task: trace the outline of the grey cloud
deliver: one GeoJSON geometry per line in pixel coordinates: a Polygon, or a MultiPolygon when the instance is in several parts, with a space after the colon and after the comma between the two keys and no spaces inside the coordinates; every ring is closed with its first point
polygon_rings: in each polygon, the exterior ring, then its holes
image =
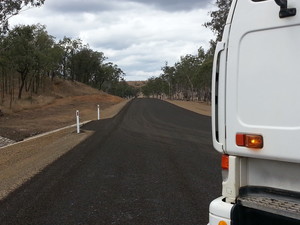
{"type": "Polygon", "coordinates": [[[89,1],[75,0],[64,1],[60,0],[53,0],[49,1],[46,1],[46,4],[49,6],[47,7],[53,11],[56,11],[64,13],[79,13],[77,12],[83,13],[81,12],[93,13],[97,12],[114,10],[116,6],[109,1],[87,0],[89,1]]]}
{"type": "Polygon", "coordinates": [[[168,11],[187,11],[200,8],[205,8],[213,1],[211,0],[152,0],[109,0],[111,1],[103,0],[88,0],[84,1],[80,0],[71,0],[67,1],[57,0],[46,1],[46,3],[52,11],[59,11],[65,13],[69,13],[86,12],[90,13],[107,11],[111,11],[121,9],[125,10],[129,8],[124,7],[128,3],[139,3],[144,5],[153,6],[159,10],[168,11]]]}
{"type": "Polygon", "coordinates": [[[133,43],[133,41],[121,39],[117,40],[105,41],[100,40],[89,43],[91,44],[96,48],[112,49],[116,51],[120,51],[129,48],[133,43]]]}
{"type": "Polygon", "coordinates": [[[196,8],[205,8],[213,1],[211,0],[132,0],[132,1],[140,3],[147,5],[154,5],[155,7],[165,11],[187,11],[192,10],[196,8]]]}

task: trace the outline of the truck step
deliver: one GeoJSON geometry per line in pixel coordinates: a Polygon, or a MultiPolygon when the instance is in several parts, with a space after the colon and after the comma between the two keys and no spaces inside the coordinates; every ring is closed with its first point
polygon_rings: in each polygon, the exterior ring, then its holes
{"type": "Polygon", "coordinates": [[[275,214],[295,219],[300,219],[300,199],[296,198],[291,198],[290,196],[286,196],[278,195],[273,192],[274,193],[264,193],[264,194],[256,192],[257,193],[250,193],[252,192],[245,194],[240,196],[237,201],[239,205],[240,204],[245,207],[256,209],[275,214]]]}

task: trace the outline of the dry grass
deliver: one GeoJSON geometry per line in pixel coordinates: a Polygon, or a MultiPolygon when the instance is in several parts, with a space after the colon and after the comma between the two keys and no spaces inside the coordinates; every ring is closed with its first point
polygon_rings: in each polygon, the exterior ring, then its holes
{"type": "Polygon", "coordinates": [[[17,99],[18,88],[14,90],[15,95],[11,105],[10,95],[5,95],[1,100],[0,108],[4,113],[9,114],[19,112],[23,110],[34,109],[56,102],[54,100],[70,97],[97,94],[105,94],[98,90],[84,84],[74,81],[65,80],[56,78],[52,81],[49,79],[45,79],[43,85],[37,94],[32,93],[24,91],[21,99],[17,99]]]}
{"type": "Polygon", "coordinates": [[[81,122],[82,121],[97,119],[97,105],[100,105],[101,110],[105,109],[120,102],[124,101],[122,98],[110,95],[90,87],[81,83],[56,79],[54,82],[50,82],[47,90],[41,95],[36,95],[29,98],[24,97],[24,99],[15,101],[13,106],[10,110],[4,103],[1,107],[1,109],[4,113],[4,117],[0,117],[0,135],[7,138],[18,141],[31,136],[42,133],[69,125],[74,124],[76,110],[80,111],[81,122]]]}

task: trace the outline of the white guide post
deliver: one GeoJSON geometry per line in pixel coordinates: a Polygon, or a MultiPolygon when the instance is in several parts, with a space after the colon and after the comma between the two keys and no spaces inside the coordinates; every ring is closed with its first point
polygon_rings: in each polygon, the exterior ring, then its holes
{"type": "Polygon", "coordinates": [[[76,119],[77,129],[77,133],[80,133],[80,121],[79,114],[79,110],[76,110],[76,119]]]}
{"type": "Polygon", "coordinates": [[[100,107],[101,106],[97,105],[97,110],[98,120],[100,120],[100,107]]]}

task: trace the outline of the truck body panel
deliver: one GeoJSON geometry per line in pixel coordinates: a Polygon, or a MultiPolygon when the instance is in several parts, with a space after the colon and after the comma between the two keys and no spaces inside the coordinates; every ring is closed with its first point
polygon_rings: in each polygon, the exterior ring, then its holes
{"type": "MultiPolygon", "coordinates": [[[[298,86],[300,82],[300,66],[299,62],[300,56],[299,32],[300,28],[300,13],[292,17],[283,19],[278,16],[279,7],[272,1],[254,2],[250,0],[237,2],[236,9],[232,21],[228,43],[228,52],[226,78],[226,111],[224,112],[226,116],[226,130],[227,137],[225,149],[227,153],[237,155],[260,158],[277,159],[284,161],[300,162],[300,155],[296,149],[300,147],[297,140],[300,135],[300,102],[297,97],[300,96],[300,90],[298,86]],[[264,148],[258,151],[237,146],[235,136],[237,132],[261,134],[264,139],[264,148]]],[[[289,6],[294,7],[300,6],[300,2],[296,0],[289,0],[289,6]]]]}
{"type": "Polygon", "coordinates": [[[222,188],[222,196],[211,203],[210,210],[210,225],[217,225],[220,221],[233,225],[282,224],[289,225],[300,224],[300,178],[298,174],[300,170],[300,149],[298,141],[300,134],[300,102],[298,98],[300,94],[300,38],[300,0],[233,0],[224,31],[222,41],[217,44],[214,59],[212,82],[212,134],[214,148],[221,153],[228,155],[228,168],[223,179],[222,188]],[[245,144],[248,136],[261,138],[259,147],[245,144]],[[288,3],[284,6],[279,4],[288,3]]]}

